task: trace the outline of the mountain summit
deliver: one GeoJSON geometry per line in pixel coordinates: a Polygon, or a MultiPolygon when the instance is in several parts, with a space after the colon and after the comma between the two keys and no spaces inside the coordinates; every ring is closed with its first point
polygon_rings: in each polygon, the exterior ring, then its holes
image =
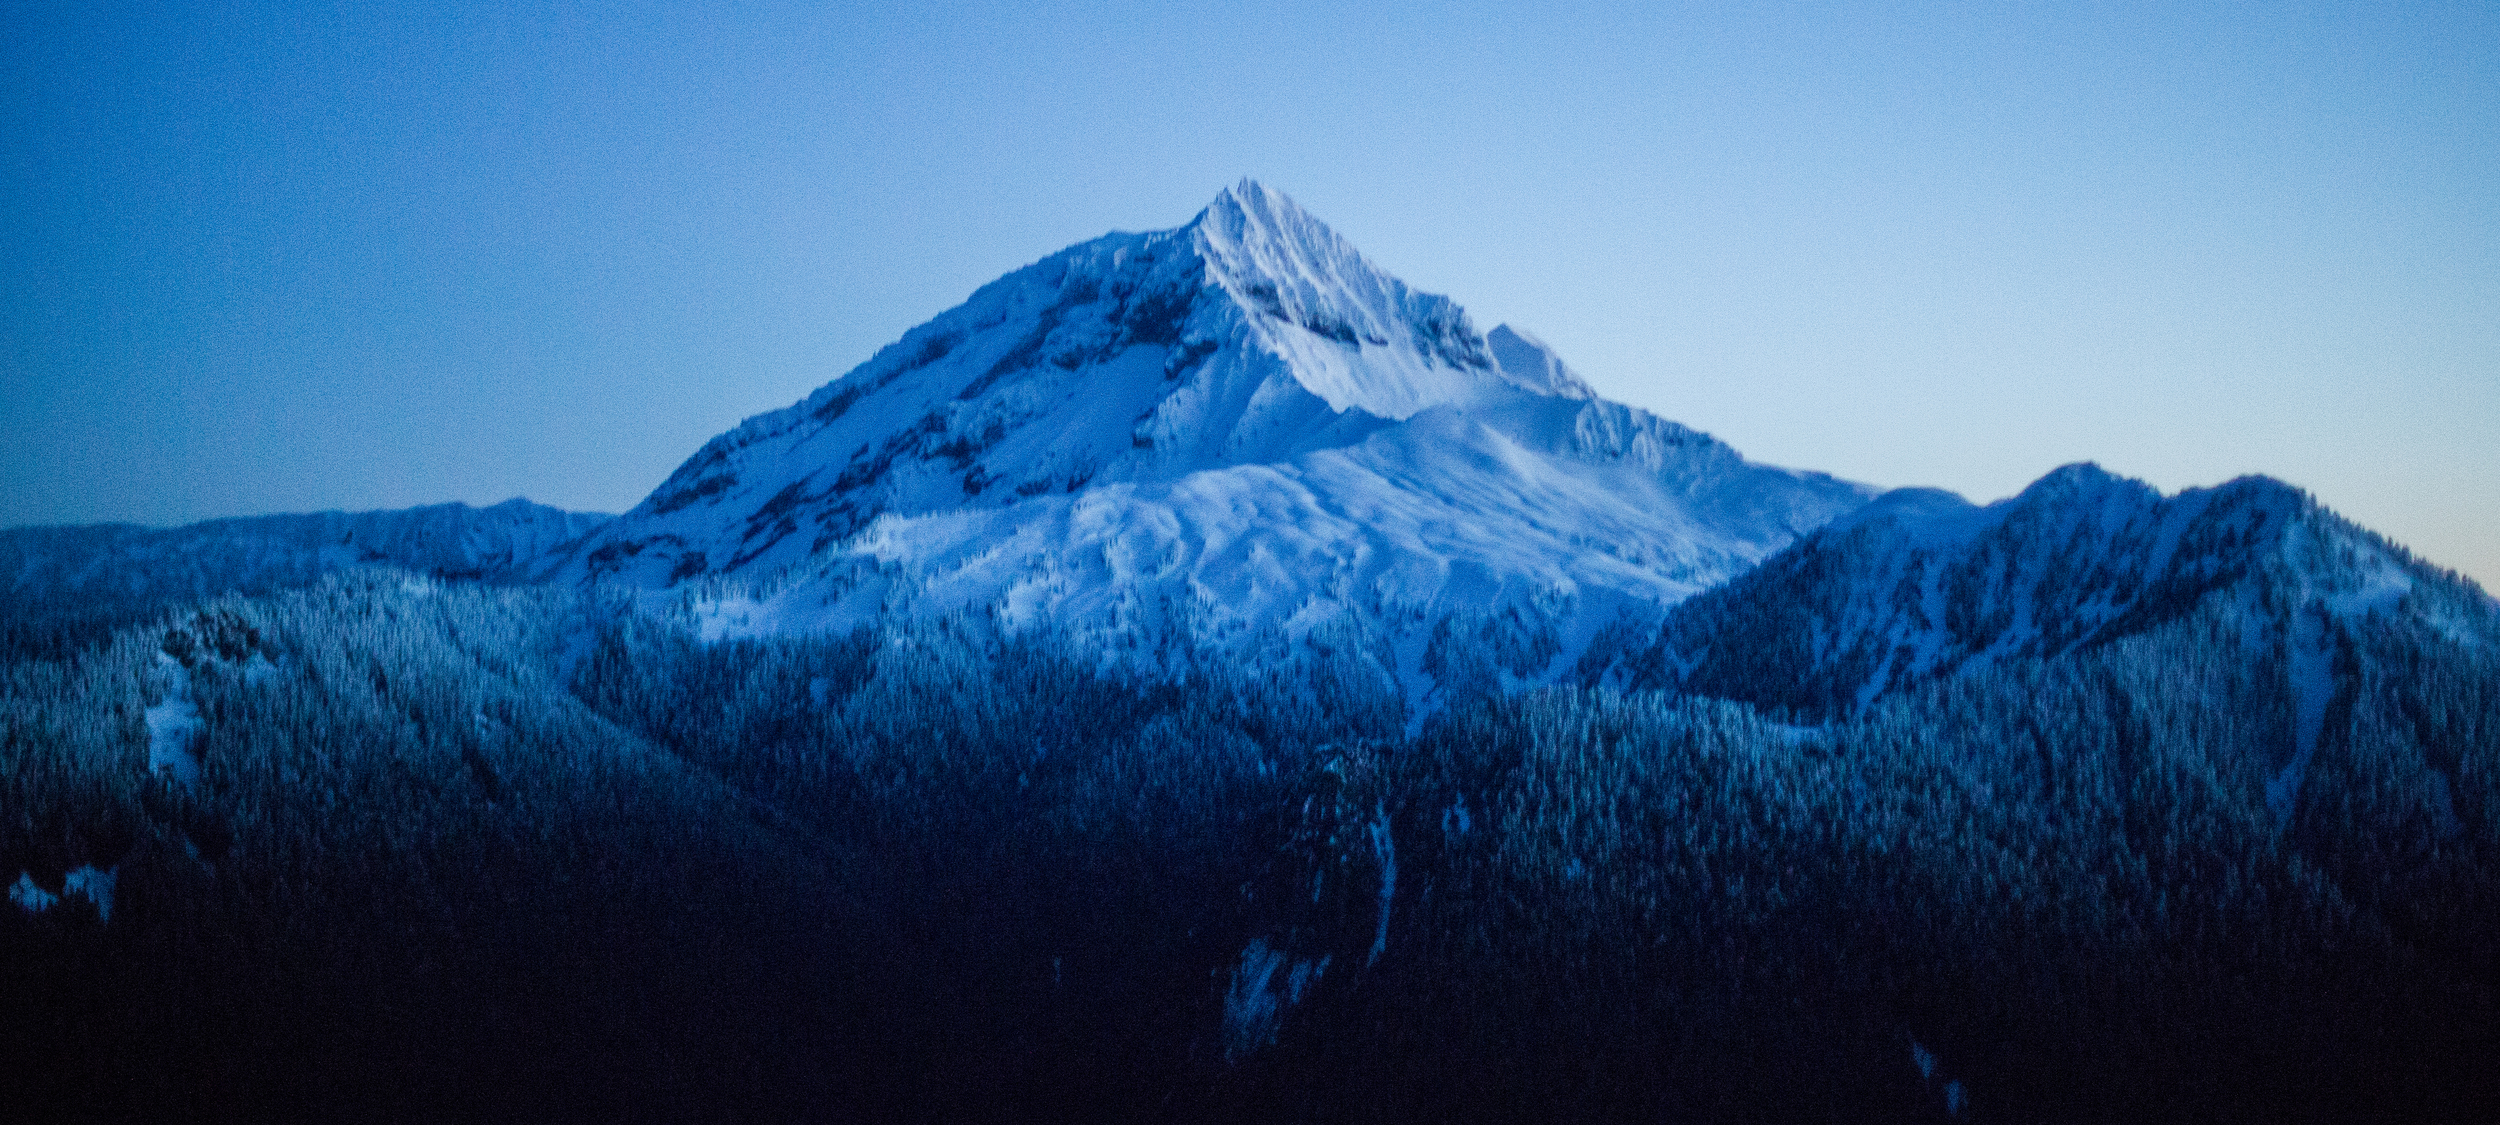
{"type": "Polygon", "coordinates": [[[1534,336],[1504,326],[1482,335],[1453,300],[1409,289],[1284,196],[1245,179],[1176,230],[1103,235],[1003,276],[790,408],[755,417],[711,441],[636,508],[571,549],[554,573],[658,587],[728,576],[772,596],[739,612],[725,629],[814,628],[908,608],[997,607],[1010,621],[1129,633],[1178,621],[1196,639],[1306,629],[1342,612],[1385,621],[1404,607],[1492,611],[1532,603],[1557,635],[1581,636],[1623,608],[1662,605],[1724,580],[1805,532],[1864,503],[1873,491],[1825,476],[1752,465],[1714,438],[1600,398],[1534,336]]]}
{"type": "MultiPolygon", "coordinates": [[[[880,513],[997,504],[1047,491],[1075,491],[1097,481],[1169,480],[1231,464],[1271,462],[1359,440],[1383,423],[1404,420],[1426,409],[1524,393],[1593,400],[1594,394],[1536,341],[1502,327],[1490,347],[1454,301],[1410,290],[1284,196],[1248,180],[1224,191],[1186,227],[1148,234],[1113,234],[1070,248],[993,282],[791,409],[753,419],[704,447],[636,512],[655,516],[713,502],[746,477],[723,467],[737,450],[791,435],[807,483],[784,499],[786,509],[816,508],[823,514],[807,547],[818,550],[880,513]],[[835,430],[874,430],[882,440],[854,448],[836,465],[808,437],[835,430]],[[939,456],[911,457],[915,445],[939,456]]],[[[782,539],[764,534],[726,557],[706,552],[707,567],[743,568],[782,539]]]]}
{"type": "Polygon", "coordinates": [[[1475,333],[1462,309],[1445,297],[1415,292],[1368,261],[1354,247],[1284,196],[1247,179],[1223,192],[1182,232],[1204,271],[1204,288],[1230,299],[1212,305],[1222,312],[1199,327],[1239,330],[1285,361],[1294,380],[1338,411],[1360,409],[1377,417],[1401,420],[1431,406],[1466,402],[1493,392],[1516,390],[1586,399],[1596,396],[1540,344],[1505,327],[1494,331],[1507,347],[1494,348],[1475,333]]]}

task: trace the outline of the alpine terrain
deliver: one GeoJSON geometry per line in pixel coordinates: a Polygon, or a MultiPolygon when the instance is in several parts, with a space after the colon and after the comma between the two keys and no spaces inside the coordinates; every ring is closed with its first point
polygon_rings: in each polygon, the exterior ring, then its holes
{"type": "Polygon", "coordinates": [[[754,418],[708,443],[641,504],[573,547],[549,573],[558,580],[611,579],[653,588],[724,575],[748,580],[710,607],[712,636],[846,627],[892,614],[994,609],[1011,628],[1049,622],[1107,651],[1154,653],[1161,637],[1240,652],[1351,617],[1408,643],[1401,673],[1421,692],[1422,635],[1449,613],[1515,613],[1545,639],[1537,681],[1566,669],[1600,627],[1720,584],[1801,535],[1864,504],[1874,490],[1827,477],[1749,463],[1721,441],[1597,396],[1535,338],[1505,325],[1481,335],[1454,302],[1407,288],[1283,196],[1245,179],[1178,230],[1104,236],[1002,277],[794,406],[754,418]]]}
{"type": "Polygon", "coordinates": [[[2267,477],[2170,494],[2081,463],[1988,505],[1756,464],[1707,435],[1596,396],[1549,348],[1397,282],[1284,197],[1245,180],[1177,230],[1103,236],[1007,274],[800,401],[715,437],[631,511],[610,519],[526,504],[0,533],[0,1102],[25,1120],[1146,1121],[2500,1121],[2500,602],[2267,477]]]}

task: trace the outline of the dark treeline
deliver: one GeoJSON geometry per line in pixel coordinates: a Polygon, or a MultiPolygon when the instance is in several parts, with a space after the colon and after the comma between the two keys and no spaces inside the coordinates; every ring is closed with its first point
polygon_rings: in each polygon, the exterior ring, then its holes
{"type": "MultiPolygon", "coordinates": [[[[2051,660],[2002,663],[1885,697],[1849,720],[1798,727],[1724,700],[1564,689],[1469,696],[1407,738],[1403,704],[1353,631],[1327,632],[1297,658],[1138,683],[1048,634],[1005,635],[978,615],[828,636],[702,643],[686,624],[594,591],[475,588],[362,572],[310,589],[181,610],[53,658],[20,650],[0,672],[0,874],[60,898],[46,910],[0,909],[0,1089],[53,1117],[1095,1120],[2215,1120],[2490,1119],[2500,1047],[2500,668],[2488,648],[2392,617],[2360,617],[2334,633],[2334,690],[2288,817],[2268,806],[2302,718],[2287,647],[2249,647],[2245,612],[2217,603],[2118,641],[2051,660]],[[197,783],[149,776],[150,719],[196,708],[197,783]],[[70,884],[87,867],[114,873],[109,919],[70,884]]],[[[1522,630],[1489,621],[1435,631],[1446,667],[1531,664],[1522,630]]]]}
{"type": "MultiPolygon", "coordinates": [[[[2291,736],[2280,668],[2222,658],[2237,627],[2214,616],[2073,658],[1965,676],[1826,729],[1783,728],[1729,703],[1557,691],[1489,703],[1430,730],[1403,758],[1401,838],[1421,880],[1409,948],[1381,965],[1399,981],[1350,1002],[1375,1026],[1403,1030],[1363,1089],[1419,1092],[1421,1117],[1509,1100],[1602,1116],[1849,1120],[1896,1116],[1955,1081],[1965,1116],[2004,1120],[2337,1120],[2479,1116],[2493,1108],[2500,937],[2487,922],[2500,907],[2488,774],[2500,678],[2479,654],[2440,653],[2453,678],[2390,675],[2341,698],[2295,821],[2279,830],[2263,801],[2268,761],[2291,736]],[[2454,776],[2429,763],[2453,753],[2486,763],[2454,776]],[[1913,1042],[1937,1061],[1924,1081],[1910,1068],[1913,1042]],[[1471,807],[1474,832],[1437,830],[1471,807]]],[[[1348,1036],[1311,1044],[1321,1055],[1380,1040],[1348,1036]]]]}

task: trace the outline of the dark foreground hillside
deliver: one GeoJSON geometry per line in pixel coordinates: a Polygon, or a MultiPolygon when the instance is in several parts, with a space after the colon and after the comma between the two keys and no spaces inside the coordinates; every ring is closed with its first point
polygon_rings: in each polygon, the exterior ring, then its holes
{"type": "Polygon", "coordinates": [[[1463,703],[1412,738],[1357,635],[1331,635],[1289,668],[1210,667],[1183,684],[1115,682],[1045,638],[1002,639],[977,619],[834,637],[712,644],[593,592],[465,587],[362,572],[311,590],[216,603],[0,671],[0,879],[25,876],[0,916],[0,1094],[36,1119],[1147,1120],[2492,1120],[2500,1110],[2500,666],[2486,647],[2373,616],[2351,626],[2300,797],[2285,817],[2266,798],[2301,711],[2286,658],[2242,646],[2243,624],[2213,605],[2087,652],[1994,665],[1883,698],[1845,721],[1798,727],[1713,699],[1559,690],[1463,703]],[[193,754],[196,780],[151,774],[151,754],[193,754]]]}

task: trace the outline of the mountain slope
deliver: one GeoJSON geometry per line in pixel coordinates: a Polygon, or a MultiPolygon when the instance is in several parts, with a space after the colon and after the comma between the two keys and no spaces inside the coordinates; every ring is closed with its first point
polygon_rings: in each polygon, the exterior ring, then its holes
{"type": "Polygon", "coordinates": [[[1284,197],[1245,180],[1178,230],[1104,236],[1004,276],[792,407],[751,419],[709,443],[644,502],[579,545],[548,573],[663,588],[701,579],[743,592],[718,605],[724,631],[830,627],[884,613],[996,607],[1009,618],[1142,645],[1173,627],[1189,642],[1229,644],[1307,629],[1344,614],[1387,624],[1461,611],[1527,610],[1569,651],[1617,613],[1669,603],[1722,581],[1872,495],[1863,485],[1751,464],[1714,438],[1598,398],[1541,343],[1505,326],[1480,335],[1454,302],[1406,288],[1284,197]]]}
{"type": "Polygon", "coordinates": [[[395,566],[446,578],[507,579],[524,576],[564,545],[606,522],[606,515],[563,511],[516,498],[484,509],[456,503],[397,510],[292,514],[214,520],[165,530],[118,524],[0,529],[0,612],[14,634],[50,622],[74,621],[102,629],[143,618],[165,607],[234,592],[250,594],[311,583],[326,573],[367,563],[395,566]]]}
{"type": "Polygon", "coordinates": [[[2349,742],[2357,693],[2419,678],[2412,668],[2500,650],[2500,606],[2468,580],[2420,561],[2281,482],[2258,476],[2169,496],[2086,464],[2056,470],[2013,498],[1981,508],[1935,490],[1897,490],[1815,533],[1733,582],[1674,607],[1654,641],[1627,654],[1597,651],[1581,662],[1580,675],[1590,681],[1735,699],[1826,719],[1863,712],[1881,697],[1988,667],[2062,657],[2205,613],[2226,624],[2234,642],[2203,654],[2272,677],[2286,703],[2287,735],[2265,763],[2265,802],[2278,822],[2289,822],[2320,747],[2349,742]]]}

